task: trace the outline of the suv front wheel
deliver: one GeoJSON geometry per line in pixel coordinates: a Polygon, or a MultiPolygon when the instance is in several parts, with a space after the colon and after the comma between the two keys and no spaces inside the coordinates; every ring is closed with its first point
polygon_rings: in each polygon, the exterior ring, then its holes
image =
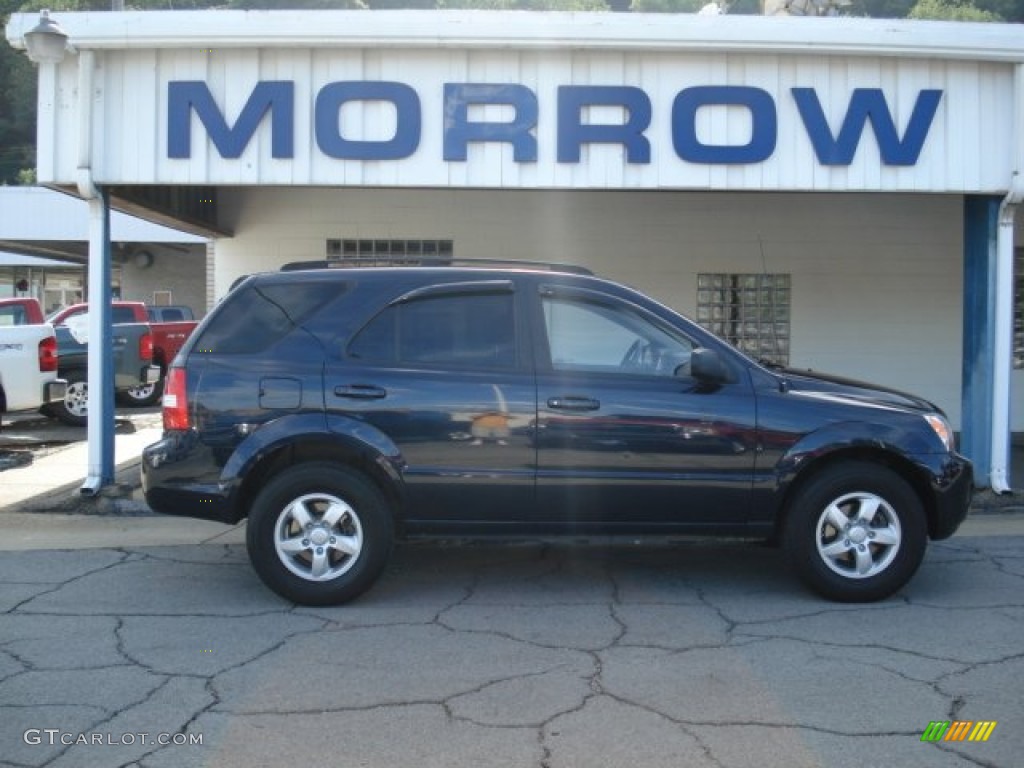
{"type": "Polygon", "coordinates": [[[825,469],[796,494],[786,521],[783,541],[786,553],[802,581],[821,595],[841,602],[867,602],[885,598],[904,586],[917,570],[923,558],[927,537],[927,525],[921,502],[911,487],[898,475],[886,467],[864,462],[852,462],[825,469]]]}
{"type": "Polygon", "coordinates": [[[247,548],[251,562],[263,582],[282,597],[306,605],[326,605],[343,603],[355,598],[371,586],[386,566],[393,542],[393,524],[389,506],[379,489],[364,475],[347,467],[318,462],[299,465],[283,471],[260,491],[251,509],[247,530],[247,548]]]}

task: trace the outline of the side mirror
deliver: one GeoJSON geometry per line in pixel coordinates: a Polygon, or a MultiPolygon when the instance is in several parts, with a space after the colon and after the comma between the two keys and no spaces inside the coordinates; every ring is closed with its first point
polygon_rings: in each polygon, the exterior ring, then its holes
{"type": "Polygon", "coordinates": [[[692,351],[690,361],[690,375],[701,383],[718,385],[731,381],[731,372],[717,351],[707,348],[697,348],[692,351]]]}

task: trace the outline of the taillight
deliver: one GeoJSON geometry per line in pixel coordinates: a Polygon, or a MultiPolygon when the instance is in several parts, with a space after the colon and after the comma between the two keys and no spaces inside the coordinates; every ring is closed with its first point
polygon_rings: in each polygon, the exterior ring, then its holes
{"type": "Polygon", "coordinates": [[[151,333],[143,333],[139,340],[139,355],[142,360],[147,361],[152,360],[154,352],[153,338],[151,333]]]}
{"type": "Polygon", "coordinates": [[[190,428],[190,423],[187,399],[186,372],[184,368],[176,367],[170,367],[167,372],[165,380],[162,405],[163,426],[165,430],[186,430],[190,428]]]}
{"type": "Polygon", "coordinates": [[[55,336],[51,336],[40,340],[38,347],[38,363],[40,372],[53,372],[58,370],[58,355],[57,342],[55,336]]]}

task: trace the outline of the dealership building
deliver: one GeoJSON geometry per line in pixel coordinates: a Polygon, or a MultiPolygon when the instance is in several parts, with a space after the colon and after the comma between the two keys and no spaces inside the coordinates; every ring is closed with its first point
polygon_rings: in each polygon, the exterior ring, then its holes
{"type": "MultiPolygon", "coordinates": [[[[758,358],[860,378],[921,394],[947,410],[979,472],[979,484],[1007,489],[1010,433],[1024,431],[1024,330],[1021,290],[1024,243],[1024,29],[1018,25],[829,18],[439,11],[54,13],[59,51],[39,58],[38,180],[92,201],[95,212],[113,207],[213,239],[207,256],[206,297],[209,307],[242,275],[304,260],[391,264],[469,258],[569,262],[632,285],[692,317],[758,358]]],[[[19,49],[41,22],[36,14],[14,14],[6,38],[19,49]]],[[[103,236],[95,236],[90,258],[104,260],[103,236]]]]}

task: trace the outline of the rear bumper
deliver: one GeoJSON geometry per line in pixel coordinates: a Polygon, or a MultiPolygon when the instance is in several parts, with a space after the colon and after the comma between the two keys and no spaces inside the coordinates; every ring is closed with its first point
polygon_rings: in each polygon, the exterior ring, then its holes
{"type": "Polygon", "coordinates": [[[141,481],[146,500],[151,509],[163,514],[209,520],[231,524],[237,523],[242,517],[230,502],[232,490],[220,482],[217,472],[219,465],[209,448],[200,444],[193,433],[173,433],[143,449],[141,465],[141,481]]]}
{"type": "Polygon", "coordinates": [[[67,388],[67,381],[63,379],[57,379],[46,383],[43,388],[43,404],[62,401],[65,397],[67,388]]]}
{"type": "Polygon", "coordinates": [[[161,379],[161,368],[157,365],[149,365],[147,364],[139,367],[134,374],[131,370],[122,372],[115,370],[115,389],[120,391],[133,389],[142,386],[150,384],[156,384],[161,379]]]}

